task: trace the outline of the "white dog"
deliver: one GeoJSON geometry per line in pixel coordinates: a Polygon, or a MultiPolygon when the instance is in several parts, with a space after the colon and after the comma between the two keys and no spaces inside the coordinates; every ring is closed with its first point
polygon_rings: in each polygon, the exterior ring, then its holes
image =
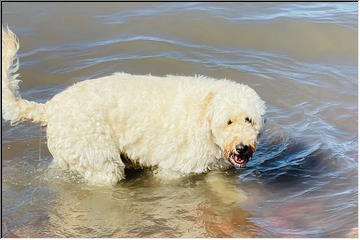
{"type": "Polygon", "coordinates": [[[18,64],[16,55],[19,45],[16,36],[8,29],[2,29],[2,117],[14,124],[28,119],[47,127],[47,141],[49,150],[54,158],[54,163],[61,168],[79,172],[89,184],[114,184],[125,178],[124,168],[128,161],[134,166],[155,168],[159,176],[173,177],[206,172],[217,162],[226,161],[237,167],[244,167],[255,150],[258,135],[262,126],[265,104],[253,89],[245,85],[227,80],[217,80],[201,76],[190,77],[172,76],[159,77],[148,75],[134,75],[123,73],[116,73],[110,76],[80,82],[60,93],[44,104],[24,100],[19,96],[17,74],[18,64]]]}

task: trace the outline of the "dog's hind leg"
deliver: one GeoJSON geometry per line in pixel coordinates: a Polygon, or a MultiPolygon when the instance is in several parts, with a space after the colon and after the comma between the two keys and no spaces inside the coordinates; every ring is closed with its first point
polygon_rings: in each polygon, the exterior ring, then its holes
{"type": "Polygon", "coordinates": [[[95,124],[95,126],[89,126],[89,121],[86,127],[77,121],[71,122],[72,126],[67,126],[69,122],[62,121],[56,122],[49,121],[47,132],[48,140],[48,147],[54,158],[54,164],[63,169],[78,172],[90,185],[113,185],[125,178],[125,172],[124,174],[125,165],[122,160],[118,149],[114,141],[111,137],[110,130],[106,125],[100,124],[95,124]]]}

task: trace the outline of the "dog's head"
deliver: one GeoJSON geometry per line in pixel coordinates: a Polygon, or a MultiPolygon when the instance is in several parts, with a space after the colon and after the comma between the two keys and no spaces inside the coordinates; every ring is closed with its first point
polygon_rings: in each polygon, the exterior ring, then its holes
{"type": "Polygon", "coordinates": [[[209,127],[215,144],[219,146],[223,153],[223,157],[232,163],[236,167],[245,167],[247,162],[252,156],[256,148],[257,143],[257,139],[263,124],[263,117],[266,108],[264,102],[253,89],[245,85],[233,82],[229,83],[224,86],[220,86],[216,91],[212,91],[208,96],[209,99],[208,112],[209,127]]]}

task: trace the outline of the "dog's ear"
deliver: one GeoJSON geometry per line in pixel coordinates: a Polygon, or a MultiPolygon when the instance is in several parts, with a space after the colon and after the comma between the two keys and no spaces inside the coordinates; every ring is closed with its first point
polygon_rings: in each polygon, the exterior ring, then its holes
{"type": "Polygon", "coordinates": [[[201,125],[208,124],[210,127],[211,125],[211,124],[213,113],[210,109],[211,104],[215,96],[215,93],[212,91],[210,91],[205,97],[202,101],[200,106],[201,110],[200,113],[199,122],[201,125]]]}

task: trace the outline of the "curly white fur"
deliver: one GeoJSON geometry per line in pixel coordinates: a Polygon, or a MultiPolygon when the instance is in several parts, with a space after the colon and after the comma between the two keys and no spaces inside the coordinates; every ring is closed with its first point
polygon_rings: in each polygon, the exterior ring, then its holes
{"type": "Polygon", "coordinates": [[[262,117],[265,111],[265,105],[255,91],[248,86],[227,80],[217,80],[201,76],[189,77],[168,75],[163,78],[149,75],[134,75],[123,73],[116,73],[110,76],[80,82],[60,93],[44,104],[23,100],[18,93],[18,82],[16,72],[18,64],[13,64],[19,46],[16,36],[8,29],[2,29],[2,100],[3,118],[14,123],[25,120],[39,122],[47,128],[48,147],[54,158],[54,163],[62,168],[77,171],[91,184],[114,184],[125,178],[124,170],[125,165],[121,156],[127,156],[133,165],[155,168],[159,176],[171,177],[206,172],[217,160],[224,161],[239,143],[255,146],[262,123],[262,117]],[[253,124],[247,123],[246,118],[252,119],[253,124]],[[229,120],[233,121],[231,125],[227,124],[229,120]]]}

